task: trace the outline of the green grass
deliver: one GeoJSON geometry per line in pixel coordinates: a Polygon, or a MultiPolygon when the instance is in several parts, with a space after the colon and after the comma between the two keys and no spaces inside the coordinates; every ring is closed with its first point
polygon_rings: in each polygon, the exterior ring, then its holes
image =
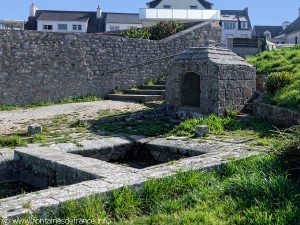
{"type": "Polygon", "coordinates": [[[23,146],[27,144],[27,142],[22,139],[22,137],[16,135],[14,136],[3,136],[1,137],[0,135],[0,148],[7,147],[14,147],[23,146]]]}
{"type": "Polygon", "coordinates": [[[274,133],[273,127],[268,123],[262,120],[255,117],[251,117],[247,119],[240,120],[234,117],[234,115],[228,116],[220,117],[214,114],[208,115],[210,116],[194,119],[188,119],[184,121],[177,126],[170,132],[166,135],[171,136],[180,136],[192,138],[196,138],[196,126],[201,125],[207,125],[211,128],[209,134],[214,135],[220,138],[226,137],[231,138],[235,138],[239,139],[242,138],[249,139],[253,139],[255,145],[259,145],[270,146],[277,143],[274,133]]]}
{"type": "Polygon", "coordinates": [[[284,49],[271,51],[267,51],[252,57],[248,58],[247,61],[255,66],[258,74],[269,74],[273,72],[290,72],[294,74],[292,84],[280,90],[274,94],[269,95],[265,102],[283,107],[289,108],[295,110],[300,111],[300,48],[291,48],[289,49],[284,49]]]}
{"type": "Polygon", "coordinates": [[[54,105],[61,104],[74,103],[85,102],[100,101],[101,99],[100,97],[89,95],[85,96],[84,96],[72,98],[66,98],[58,101],[52,102],[43,102],[35,104],[23,106],[5,105],[0,105],[0,111],[8,111],[21,109],[36,108],[41,107],[54,105]]]}
{"type": "Polygon", "coordinates": [[[135,135],[154,136],[162,135],[167,133],[171,130],[173,129],[173,125],[166,119],[152,119],[150,120],[135,120],[127,122],[117,122],[112,124],[94,125],[90,128],[94,131],[96,131],[100,130],[112,133],[135,135]]]}
{"type": "Polygon", "coordinates": [[[116,191],[108,197],[95,196],[76,201],[70,201],[62,205],[57,213],[52,213],[51,218],[71,218],[92,219],[103,222],[97,224],[139,224],[143,225],[150,224],[217,224],[249,224],[282,225],[299,224],[300,218],[300,188],[287,178],[285,164],[274,155],[262,154],[258,156],[227,164],[220,173],[214,172],[191,172],[179,173],[172,177],[156,180],[150,180],[146,182],[143,189],[139,191],[126,187],[116,191]]]}

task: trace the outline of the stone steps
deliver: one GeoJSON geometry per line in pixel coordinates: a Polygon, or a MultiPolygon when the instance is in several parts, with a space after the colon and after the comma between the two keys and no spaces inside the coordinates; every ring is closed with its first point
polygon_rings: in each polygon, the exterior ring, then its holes
{"type": "Polygon", "coordinates": [[[127,101],[143,102],[158,101],[162,101],[164,100],[164,96],[162,95],[143,95],[125,94],[109,94],[108,97],[109,100],[127,101]]]}
{"type": "Polygon", "coordinates": [[[125,92],[123,93],[127,94],[142,95],[163,95],[165,94],[165,90],[156,90],[140,89],[128,89],[123,91],[125,92]]]}
{"type": "Polygon", "coordinates": [[[165,98],[165,81],[157,81],[158,84],[152,85],[142,85],[140,88],[136,89],[128,89],[124,90],[124,93],[118,94],[109,94],[107,98],[107,99],[111,100],[126,101],[133,101],[143,103],[155,101],[163,101],[165,98]]]}
{"type": "Polygon", "coordinates": [[[165,85],[144,85],[139,88],[141,89],[156,90],[165,90],[165,85]]]}

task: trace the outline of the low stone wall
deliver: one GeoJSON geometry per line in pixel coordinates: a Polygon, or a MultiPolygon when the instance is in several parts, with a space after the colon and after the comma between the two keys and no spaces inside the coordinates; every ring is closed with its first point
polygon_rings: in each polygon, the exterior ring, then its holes
{"type": "Polygon", "coordinates": [[[300,113],[297,112],[292,110],[272,105],[262,103],[258,102],[254,102],[253,107],[254,115],[257,117],[265,120],[276,126],[280,127],[284,127],[284,128],[293,126],[294,125],[300,124],[300,113]]]}
{"type": "Polygon", "coordinates": [[[49,101],[56,101],[63,98],[93,95],[104,97],[117,87],[123,89],[142,84],[148,80],[155,79],[162,75],[168,68],[173,55],[179,53],[192,46],[202,46],[208,43],[208,40],[221,41],[221,29],[218,24],[205,22],[190,28],[182,32],[160,41],[133,39],[97,34],[81,34],[49,33],[30,31],[0,31],[0,105],[23,105],[49,101]]]}
{"type": "Polygon", "coordinates": [[[258,54],[260,52],[258,48],[246,47],[234,47],[233,46],[232,51],[235,53],[240,56],[244,58],[258,54]]]}

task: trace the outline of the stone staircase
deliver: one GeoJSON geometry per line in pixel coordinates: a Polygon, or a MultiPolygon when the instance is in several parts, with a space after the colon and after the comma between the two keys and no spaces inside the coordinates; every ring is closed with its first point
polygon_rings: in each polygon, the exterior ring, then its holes
{"type": "Polygon", "coordinates": [[[163,101],[165,98],[165,81],[157,81],[155,85],[143,85],[138,88],[139,89],[127,89],[122,92],[124,93],[116,94],[109,94],[107,98],[107,99],[111,100],[126,101],[131,101],[143,103],[147,102],[156,101],[163,101]]]}

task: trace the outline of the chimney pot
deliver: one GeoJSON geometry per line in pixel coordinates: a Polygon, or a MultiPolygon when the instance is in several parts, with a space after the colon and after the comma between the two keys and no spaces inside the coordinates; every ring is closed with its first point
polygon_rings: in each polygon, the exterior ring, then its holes
{"type": "Polygon", "coordinates": [[[97,17],[99,20],[102,16],[102,10],[100,6],[101,5],[98,5],[97,10],[97,17]]]}

